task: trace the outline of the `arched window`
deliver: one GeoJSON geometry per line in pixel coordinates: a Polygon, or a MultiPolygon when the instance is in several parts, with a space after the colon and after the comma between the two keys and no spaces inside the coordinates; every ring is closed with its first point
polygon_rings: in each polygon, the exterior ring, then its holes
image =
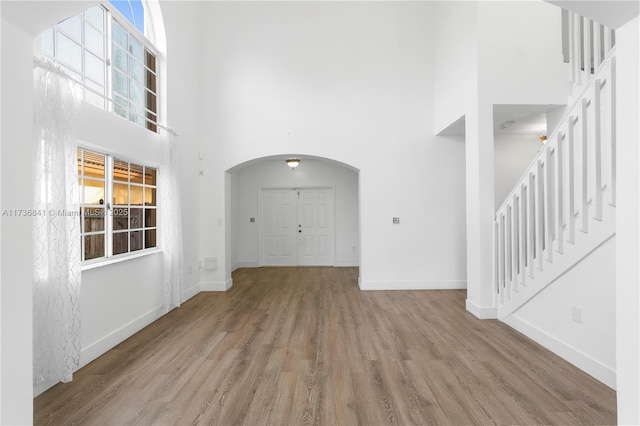
{"type": "Polygon", "coordinates": [[[144,7],[141,0],[109,0],[110,3],[142,34],[145,34],[144,7]]]}
{"type": "Polygon", "coordinates": [[[157,62],[158,52],[151,42],[144,34],[144,8],[141,0],[114,0],[88,9],[59,23],[41,35],[42,55],[58,64],[84,85],[84,100],[155,132],[158,128],[158,66],[157,62]]]}

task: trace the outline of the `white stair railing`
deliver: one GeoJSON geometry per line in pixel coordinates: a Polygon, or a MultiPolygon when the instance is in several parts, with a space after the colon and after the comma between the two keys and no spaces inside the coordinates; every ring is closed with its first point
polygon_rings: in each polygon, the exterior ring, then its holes
{"type": "Polygon", "coordinates": [[[585,17],[563,9],[562,16],[563,54],[564,61],[570,63],[570,79],[575,88],[581,88],[589,82],[595,72],[609,55],[615,44],[615,34],[614,30],[585,17]]]}
{"type": "Polygon", "coordinates": [[[608,239],[615,234],[616,172],[615,153],[616,145],[615,122],[615,49],[612,49],[595,70],[591,79],[538,154],[496,214],[495,223],[495,270],[498,317],[502,319],[517,309],[608,239]]]}

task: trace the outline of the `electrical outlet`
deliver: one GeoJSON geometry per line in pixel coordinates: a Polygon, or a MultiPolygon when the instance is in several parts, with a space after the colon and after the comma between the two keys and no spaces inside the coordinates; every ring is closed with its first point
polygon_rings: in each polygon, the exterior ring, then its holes
{"type": "Polygon", "coordinates": [[[580,308],[576,307],[572,307],[572,320],[577,323],[580,324],[582,323],[582,312],[580,308]]]}

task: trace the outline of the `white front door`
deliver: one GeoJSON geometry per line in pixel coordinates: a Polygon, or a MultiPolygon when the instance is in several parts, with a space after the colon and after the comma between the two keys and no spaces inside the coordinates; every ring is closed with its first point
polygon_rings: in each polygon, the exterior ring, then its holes
{"type": "Polygon", "coordinates": [[[298,225],[299,239],[299,265],[310,266],[318,266],[333,265],[333,249],[334,245],[333,238],[333,192],[331,188],[325,189],[302,189],[298,191],[298,215],[299,221],[298,225]]]}
{"type": "Polygon", "coordinates": [[[262,266],[332,266],[334,262],[334,215],[333,188],[314,188],[310,189],[262,189],[262,237],[261,248],[262,266]]]}

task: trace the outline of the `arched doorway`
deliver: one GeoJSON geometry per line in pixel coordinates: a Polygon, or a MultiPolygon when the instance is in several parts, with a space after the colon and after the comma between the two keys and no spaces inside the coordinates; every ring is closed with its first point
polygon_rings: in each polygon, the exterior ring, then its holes
{"type": "Polygon", "coordinates": [[[230,178],[229,193],[227,199],[230,204],[230,226],[228,252],[232,270],[242,267],[253,267],[279,265],[359,266],[360,256],[358,170],[348,165],[330,159],[310,156],[295,156],[303,161],[294,171],[290,169],[284,160],[293,156],[279,155],[252,160],[238,165],[228,170],[230,178]],[[279,229],[274,230],[271,225],[278,225],[279,229]]]}

